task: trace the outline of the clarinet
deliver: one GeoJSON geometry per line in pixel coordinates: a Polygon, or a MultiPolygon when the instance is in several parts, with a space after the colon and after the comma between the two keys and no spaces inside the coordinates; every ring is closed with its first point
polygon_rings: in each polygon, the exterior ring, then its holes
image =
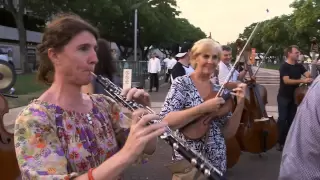
{"type": "MultiPolygon", "coordinates": [[[[159,137],[170,145],[195,167],[199,170],[210,180],[223,180],[225,179],[222,172],[221,172],[216,168],[211,165],[206,158],[199,153],[194,150],[184,143],[182,139],[178,138],[168,126],[166,128],[166,132],[159,137]]],[[[109,79],[99,75],[98,76],[92,73],[98,83],[103,86],[105,92],[117,102],[121,104],[126,108],[127,108],[131,111],[141,108],[146,109],[149,113],[156,114],[151,108],[138,103],[134,101],[129,101],[124,97],[120,95],[122,89],[110,81],[109,79]]],[[[149,123],[151,124],[158,123],[158,120],[154,120],[149,123]]]]}

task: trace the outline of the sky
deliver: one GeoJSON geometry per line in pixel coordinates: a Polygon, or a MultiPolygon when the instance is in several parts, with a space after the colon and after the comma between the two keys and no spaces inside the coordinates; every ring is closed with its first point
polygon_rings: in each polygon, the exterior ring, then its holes
{"type": "Polygon", "coordinates": [[[189,22],[196,26],[201,28],[208,36],[211,31],[212,38],[218,41],[222,44],[226,44],[228,42],[235,41],[240,33],[242,33],[245,27],[248,26],[254,22],[261,21],[277,16],[284,14],[288,14],[292,13],[292,9],[288,6],[295,0],[177,0],[178,5],[178,9],[182,12],[180,16],[189,20],[189,22]],[[266,9],[269,9],[269,13],[266,12],[266,9]]]}

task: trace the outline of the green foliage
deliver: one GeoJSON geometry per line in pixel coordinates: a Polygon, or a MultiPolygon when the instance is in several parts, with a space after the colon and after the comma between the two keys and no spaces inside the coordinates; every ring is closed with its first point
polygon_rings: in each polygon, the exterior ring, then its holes
{"type": "Polygon", "coordinates": [[[33,13],[33,15],[47,19],[50,19],[54,14],[62,12],[71,12],[79,15],[83,18],[89,21],[99,29],[102,37],[114,42],[120,45],[125,46],[132,47],[134,34],[134,10],[138,8],[138,25],[139,33],[138,42],[141,49],[148,47],[155,47],[167,49],[169,50],[174,44],[183,42],[189,40],[197,40],[206,37],[205,33],[201,31],[201,29],[190,24],[188,20],[177,17],[181,13],[175,9],[177,9],[177,4],[176,0],[96,0],[92,1],[82,0],[28,0],[27,6],[33,13]]]}
{"type": "MultiPolygon", "coordinates": [[[[320,26],[320,22],[317,20],[320,19],[320,0],[296,0],[289,6],[294,9],[292,14],[279,16],[272,18],[272,19],[261,22],[260,26],[251,43],[251,46],[256,48],[258,52],[266,52],[269,46],[273,45],[274,48],[272,50],[271,55],[278,56],[283,55],[283,50],[287,47],[294,44],[299,46],[304,54],[309,55],[310,43],[310,39],[313,37],[317,37],[317,39],[320,39],[319,32],[320,26]]],[[[252,31],[256,23],[252,23],[252,24],[244,29],[244,32],[239,35],[239,38],[244,39],[248,38],[252,31]]]]}

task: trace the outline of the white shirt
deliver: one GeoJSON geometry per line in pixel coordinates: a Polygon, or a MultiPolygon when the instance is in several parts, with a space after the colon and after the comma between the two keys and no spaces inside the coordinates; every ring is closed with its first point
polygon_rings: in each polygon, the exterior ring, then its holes
{"type": "MultiPolygon", "coordinates": [[[[219,72],[218,76],[219,84],[222,85],[225,81],[225,80],[227,77],[230,71],[231,71],[232,66],[230,63],[230,67],[229,67],[221,61],[220,61],[218,65],[219,67],[219,72]]],[[[237,82],[238,80],[239,73],[236,69],[235,71],[229,82],[237,82]]]]}
{"type": "Polygon", "coordinates": [[[161,64],[159,59],[157,58],[151,58],[148,63],[148,73],[159,73],[161,70],[161,64]]]}
{"type": "Polygon", "coordinates": [[[173,58],[171,58],[168,62],[167,67],[168,69],[172,69],[177,62],[177,60],[173,58]]]}
{"type": "Polygon", "coordinates": [[[188,67],[184,66],[182,67],[185,69],[186,75],[188,75],[192,73],[193,71],[194,73],[194,69],[189,65],[188,67]]]}
{"type": "Polygon", "coordinates": [[[167,67],[169,61],[171,60],[169,58],[165,58],[163,61],[167,67]]]}

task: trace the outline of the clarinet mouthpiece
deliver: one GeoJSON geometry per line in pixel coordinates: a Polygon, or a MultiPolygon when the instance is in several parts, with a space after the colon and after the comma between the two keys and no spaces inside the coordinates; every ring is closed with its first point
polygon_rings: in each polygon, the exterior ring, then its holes
{"type": "Polygon", "coordinates": [[[96,79],[97,75],[92,72],[91,73],[96,79]]]}

